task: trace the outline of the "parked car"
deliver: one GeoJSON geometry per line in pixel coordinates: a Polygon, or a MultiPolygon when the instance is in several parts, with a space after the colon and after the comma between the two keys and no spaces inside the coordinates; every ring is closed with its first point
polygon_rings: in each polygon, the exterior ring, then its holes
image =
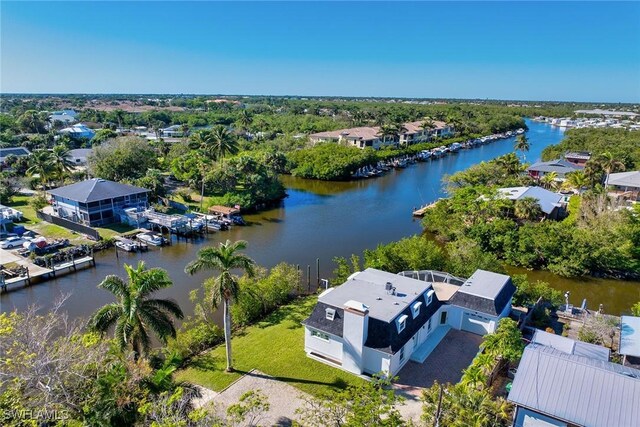
{"type": "Polygon", "coordinates": [[[5,249],[9,249],[22,246],[27,240],[23,238],[16,236],[14,237],[10,237],[0,243],[0,248],[5,249]]]}

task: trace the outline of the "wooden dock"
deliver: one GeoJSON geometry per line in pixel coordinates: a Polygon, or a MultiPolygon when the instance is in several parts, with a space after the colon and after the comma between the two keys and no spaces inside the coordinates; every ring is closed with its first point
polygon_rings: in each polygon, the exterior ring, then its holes
{"type": "Polygon", "coordinates": [[[50,268],[39,266],[26,259],[17,259],[11,263],[25,268],[25,274],[15,277],[9,278],[5,278],[7,271],[0,271],[0,292],[6,292],[9,286],[14,287],[21,285],[26,286],[33,284],[32,280],[41,278],[46,280],[52,277],[72,271],[76,271],[79,267],[95,265],[95,259],[91,256],[87,256],[76,259],[72,259],[66,262],[54,265],[50,268]]]}
{"type": "Polygon", "coordinates": [[[433,203],[426,205],[425,205],[420,208],[416,209],[412,212],[413,216],[420,217],[424,216],[427,211],[432,208],[435,207],[437,202],[433,202],[433,203]]]}

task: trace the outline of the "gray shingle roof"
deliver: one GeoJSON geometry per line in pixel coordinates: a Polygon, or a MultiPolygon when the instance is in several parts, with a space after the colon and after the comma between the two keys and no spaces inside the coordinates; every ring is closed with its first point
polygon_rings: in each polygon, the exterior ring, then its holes
{"type": "Polygon", "coordinates": [[[522,187],[511,187],[498,189],[499,194],[511,200],[516,201],[528,197],[536,199],[542,211],[547,214],[551,214],[555,208],[560,206],[560,203],[564,196],[561,195],[537,186],[524,186],[522,187]]]}
{"type": "Polygon", "coordinates": [[[452,297],[449,301],[449,304],[496,316],[500,314],[511,299],[516,289],[509,276],[482,270],[477,270],[460,288],[452,297]]]}
{"type": "Polygon", "coordinates": [[[612,185],[624,187],[631,187],[640,188],[640,171],[628,171],[630,172],[613,173],[609,175],[606,182],[608,185],[612,185]]]}
{"type": "Polygon", "coordinates": [[[148,193],[150,190],[130,185],[96,178],[91,179],[48,191],[51,195],[62,197],[80,202],[87,203],[134,194],[143,193],[148,193]]]}
{"type": "Polygon", "coordinates": [[[540,344],[531,344],[526,347],[515,377],[508,399],[517,404],[564,421],[590,427],[637,427],[640,419],[640,371],[604,361],[566,353],[540,344]]]}
{"type": "Polygon", "coordinates": [[[328,333],[340,337],[343,335],[344,310],[341,308],[334,307],[318,301],[314,309],[308,318],[302,322],[302,324],[328,333]],[[326,308],[331,308],[335,309],[335,315],[333,321],[326,318],[326,308]]]}
{"type": "Polygon", "coordinates": [[[27,156],[31,154],[29,150],[24,147],[9,147],[7,148],[0,148],[0,159],[3,159],[11,155],[18,157],[23,156],[27,156]]]}

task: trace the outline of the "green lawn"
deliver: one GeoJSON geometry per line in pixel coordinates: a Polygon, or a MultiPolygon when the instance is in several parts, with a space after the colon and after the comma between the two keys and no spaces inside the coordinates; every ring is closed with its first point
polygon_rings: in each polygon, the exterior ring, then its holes
{"type": "Polygon", "coordinates": [[[236,334],[232,340],[232,346],[235,372],[227,374],[224,370],[226,364],[224,345],[219,346],[191,362],[187,368],[177,373],[177,379],[201,385],[219,392],[251,369],[257,369],[308,393],[316,395],[327,391],[364,381],[356,376],[308,358],[304,351],[304,327],[300,324],[310,313],[317,300],[314,296],[293,302],[279,309],[262,322],[247,328],[236,334]]]}

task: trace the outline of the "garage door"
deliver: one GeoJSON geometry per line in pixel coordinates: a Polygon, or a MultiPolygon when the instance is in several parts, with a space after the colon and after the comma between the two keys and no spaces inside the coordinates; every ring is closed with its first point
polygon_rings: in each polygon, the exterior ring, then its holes
{"type": "Polygon", "coordinates": [[[465,312],[463,315],[462,325],[461,329],[465,331],[471,332],[480,335],[484,335],[488,333],[490,329],[490,321],[492,320],[487,317],[473,313],[465,312]]]}

